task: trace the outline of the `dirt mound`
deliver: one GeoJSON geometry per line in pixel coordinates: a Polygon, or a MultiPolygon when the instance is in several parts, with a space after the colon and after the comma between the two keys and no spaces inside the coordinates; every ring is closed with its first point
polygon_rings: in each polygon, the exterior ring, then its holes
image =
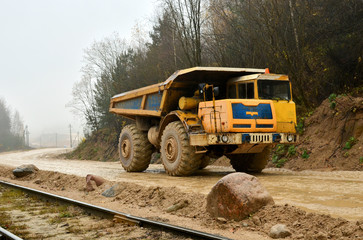
{"type": "Polygon", "coordinates": [[[118,142],[118,133],[112,129],[108,128],[104,128],[94,132],[88,138],[81,142],[75,150],[71,152],[66,154],[62,154],[61,156],[69,159],[78,159],[82,160],[87,159],[87,160],[106,161],[119,161],[117,148],[118,142]]]}
{"type": "Polygon", "coordinates": [[[350,222],[341,218],[332,218],[331,216],[306,212],[293,206],[286,205],[282,206],[277,205],[271,206],[269,205],[264,207],[251,218],[250,218],[245,222],[253,228],[268,234],[272,226],[278,223],[285,224],[292,232],[293,239],[346,239],[344,238],[360,239],[363,235],[363,221],[350,222]]]}
{"type": "Polygon", "coordinates": [[[16,183],[31,187],[37,187],[53,193],[107,207],[117,210],[122,210],[129,209],[133,215],[136,210],[139,215],[148,216],[149,213],[155,215],[148,218],[152,219],[176,224],[181,221],[188,222],[192,221],[195,226],[201,226],[207,229],[212,229],[217,233],[237,239],[244,235],[241,231],[248,231],[262,233],[266,236],[272,226],[279,223],[286,224],[292,233],[291,239],[358,239],[363,237],[363,221],[352,222],[341,218],[333,218],[328,215],[309,213],[295,207],[287,205],[283,205],[266,206],[261,209],[250,217],[242,221],[228,221],[224,219],[213,219],[205,212],[206,200],[204,195],[196,193],[186,193],[174,187],[147,187],[133,183],[121,182],[107,182],[92,192],[85,191],[86,182],[85,178],[53,172],[40,170],[36,173],[23,178],[15,178],[12,174],[12,168],[5,166],[0,166],[0,179],[11,180],[16,183]],[[107,198],[100,195],[104,190],[117,183],[123,189],[121,193],[115,197],[107,198]],[[170,210],[174,206],[181,205],[182,202],[183,207],[170,210]]]}
{"type": "Polygon", "coordinates": [[[85,194],[90,198],[102,197],[101,193],[113,185],[118,184],[119,189],[122,189],[121,193],[114,198],[112,198],[112,201],[117,201],[123,204],[130,204],[142,207],[155,207],[164,212],[170,207],[182,202],[186,202],[185,207],[173,213],[177,215],[194,217],[199,216],[204,216],[205,202],[205,196],[201,194],[187,193],[181,191],[174,187],[163,188],[157,187],[145,187],[134,183],[106,181],[105,183],[98,188],[94,186],[97,191],[91,192],[86,191],[86,175],[84,178],[72,175],[63,174],[58,172],[47,171],[41,170],[36,173],[20,178],[16,178],[12,173],[13,168],[10,168],[6,166],[0,166],[0,176],[3,177],[23,182],[28,182],[39,185],[40,188],[53,191],[74,191],[81,192],[78,194],[85,194]]]}
{"type": "Polygon", "coordinates": [[[300,144],[298,144],[296,149],[291,149],[290,153],[287,153],[288,160],[284,165],[285,168],[296,170],[315,169],[352,170],[363,170],[363,97],[340,96],[336,97],[334,95],[324,101],[305,122],[305,131],[300,137],[300,144]]]}

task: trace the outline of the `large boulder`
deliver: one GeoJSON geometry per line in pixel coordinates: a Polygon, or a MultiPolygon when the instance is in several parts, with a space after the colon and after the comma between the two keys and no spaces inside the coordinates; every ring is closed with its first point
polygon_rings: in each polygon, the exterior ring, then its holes
{"type": "Polygon", "coordinates": [[[34,173],[39,170],[35,165],[31,164],[26,164],[18,167],[13,170],[13,175],[16,177],[23,177],[31,174],[34,173]]]}
{"type": "Polygon", "coordinates": [[[245,218],[251,214],[257,211],[262,207],[268,204],[275,204],[271,196],[267,191],[260,183],[256,177],[245,173],[232,173],[219,180],[213,187],[207,197],[207,201],[206,210],[211,216],[216,218],[221,217],[231,220],[231,219],[239,221],[245,218]]]}

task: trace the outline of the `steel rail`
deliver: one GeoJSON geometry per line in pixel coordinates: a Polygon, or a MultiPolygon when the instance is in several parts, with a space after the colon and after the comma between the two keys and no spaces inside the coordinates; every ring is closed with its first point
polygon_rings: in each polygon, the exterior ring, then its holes
{"type": "Polygon", "coordinates": [[[24,239],[20,238],[17,236],[8,231],[1,227],[0,228],[0,240],[22,240],[24,239]]]}
{"type": "Polygon", "coordinates": [[[8,187],[16,188],[29,193],[42,196],[48,198],[55,199],[55,200],[76,205],[82,208],[90,210],[93,212],[100,213],[105,216],[109,218],[113,218],[119,221],[123,221],[128,222],[132,224],[136,224],[140,226],[159,228],[168,230],[177,233],[189,236],[193,236],[198,238],[216,240],[229,240],[231,239],[221,236],[215,235],[200,231],[182,227],[174,225],[161,222],[155,221],[145,218],[135,216],[117,211],[94,205],[83,202],[65,197],[22,186],[0,180],[0,184],[4,185],[8,187]]]}

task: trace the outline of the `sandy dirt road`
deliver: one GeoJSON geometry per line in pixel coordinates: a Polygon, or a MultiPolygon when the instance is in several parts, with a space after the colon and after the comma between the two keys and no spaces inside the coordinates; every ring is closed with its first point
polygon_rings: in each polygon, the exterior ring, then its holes
{"type": "MultiPolygon", "coordinates": [[[[326,172],[310,171],[295,172],[287,170],[277,169],[266,169],[260,174],[255,175],[269,191],[277,204],[283,204],[287,203],[298,207],[310,212],[314,212],[332,215],[334,217],[342,217],[349,220],[363,220],[363,172],[343,171],[326,172]]],[[[196,192],[207,194],[215,183],[224,176],[235,171],[231,168],[225,167],[209,166],[205,169],[197,172],[193,176],[187,177],[170,177],[164,171],[162,165],[151,165],[144,173],[126,173],[122,168],[120,164],[116,162],[101,162],[81,160],[67,160],[57,159],[52,156],[67,151],[64,149],[56,149],[38,149],[30,151],[4,153],[0,154],[0,164],[16,167],[22,164],[34,164],[41,170],[55,171],[84,177],[88,174],[93,174],[101,176],[109,180],[132,182],[141,184],[145,186],[174,186],[186,192],[196,192]]]]}

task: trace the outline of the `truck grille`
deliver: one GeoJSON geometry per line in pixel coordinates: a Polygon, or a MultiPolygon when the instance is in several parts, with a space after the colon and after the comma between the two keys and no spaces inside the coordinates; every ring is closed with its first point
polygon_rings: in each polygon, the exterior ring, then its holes
{"type": "Polygon", "coordinates": [[[271,133],[267,134],[261,134],[255,133],[257,134],[250,134],[250,143],[272,143],[273,137],[272,139],[272,135],[271,133]]]}

